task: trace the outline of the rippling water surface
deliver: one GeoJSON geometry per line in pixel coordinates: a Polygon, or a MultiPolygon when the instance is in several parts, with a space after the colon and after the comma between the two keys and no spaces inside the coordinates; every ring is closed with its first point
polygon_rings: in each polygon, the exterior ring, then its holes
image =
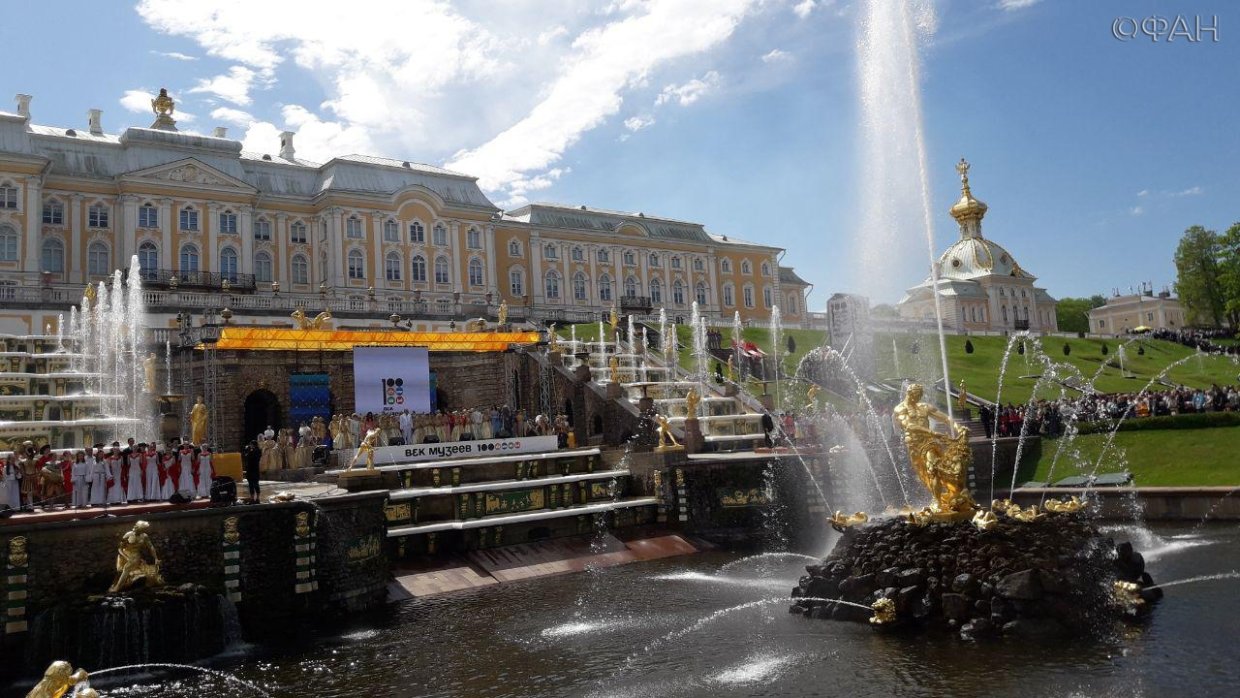
{"type": "MultiPolygon", "coordinates": [[[[260,686],[274,696],[615,696],[1070,696],[1228,695],[1240,684],[1240,666],[1233,641],[1240,614],[1235,580],[1188,584],[1170,589],[1147,626],[1120,631],[1107,640],[1030,644],[1011,641],[971,644],[942,636],[879,634],[867,626],[810,620],[788,614],[784,603],[761,601],[786,597],[807,560],[769,556],[745,560],[736,555],[707,554],[495,587],[435,600],[408,602],[329,634],[291,631],[279,640],[253,645],[206,664],[260,686]]],[[[1151,531],[1114,528],[1108,534],[1153,552],[1148,568],[1159,583],[1240,567],[1240,529],[1234,525],[1211,525],[1200,528],[1160,526],[1151,531]]],[[[107,696],[222,696],[241,698],[254,691],[207,676],[160,674],[105,687],[107,696]]]]}

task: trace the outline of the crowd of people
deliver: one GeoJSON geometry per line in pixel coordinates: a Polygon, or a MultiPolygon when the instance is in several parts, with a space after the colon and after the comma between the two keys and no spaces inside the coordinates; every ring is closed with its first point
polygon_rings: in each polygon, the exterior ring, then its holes
{"type": "MultiPolygon", "coordinates": [[[[451,411],[441,410],[429,413],[406,411],[395,413],[338,414],[333,417],[325,430],[329,440],[321,441],[334,449],[355,449],[362,437],[373,429],[380,429],[379,446],[507,438],[519,436],[558,435],[563,448],[575,446],[569,417],[562,413],[553,418],[545,414],[538,414],[531,419],[524,409],[514,409],[504,405],[451,411]]],[[[307,427],[303,425],[300,431],[304,433],[307,427]]],[[[309,430],[313,439],[313,427],[309,430]]]]}
{"type": "Polygon", "coordinates": [[[137,443],[131,438],[125,443],[99,444],[83,449],[54,451],[48,444],[38,448],[28,440],[18,450],[8,454],[0,467],[0,509],[25,510],[60,507],[71,508],[102,507],[140,502],[167,501],[176,493],[187,500],[210,496],[213,475],[212,452],[205,444],[199,448],[187,441],[177,441],[165,446],[161,443],[137,443]]]}
{"type": "Polygon", "coordinates": [[[1240,346],[1231,344],[1225,345],[1216,344],[1214,340],[1229,339],[1235,336],[1233,331],[1229,329],[1211,329],[1207,330],[1197,329],[1193,330],[1183,329],[1178,330],[1160,329],[1152,332],[1150,336],[1155,339],[1169,341],[1202,351],[1210,353],[1221,353],[1234,355],[1240,353],[1240,346]]]}

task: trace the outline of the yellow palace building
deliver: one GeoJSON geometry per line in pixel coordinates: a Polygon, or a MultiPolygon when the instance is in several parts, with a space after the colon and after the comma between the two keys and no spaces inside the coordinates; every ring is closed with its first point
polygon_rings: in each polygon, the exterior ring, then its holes
{"type": "Polygon", "coordinates": [[[129,128],[119,135],[103,132],[100,111],[91,109],[83,129],[42,126],[31,121],[30,96],[18,95],[16,113],[0,112],[0,333],[41,333],[81,298],[84,285],[106,279],[137,254],[154,326],[171,328],[178,312],[208,317],[227,308],[234,324],[291,325],[290,312],[330,309],[338,327],[438,330],[472,317],[492,317],[503,300],[513,320],[592,321],[614,304],[624,312],[647,316],[665,306],[670,317],[686,317],[694,300],[709,319],[729,323],[735,311],[746,321],[765,322],[776,304],[789,327],[805,324],[808,284],[780,262],[783,249],[709,233],[703,224],[581,206],[533,204],[502,212],[482,192],[475,177],[409,161],[349,154],[319,164],[297,157],[293,132],[285,132],[269,153],[249,152],[218,127],[210,137],[177,131],[172,101],[162,94],[152,105],[157,117],[150,128],[129,128]]]}

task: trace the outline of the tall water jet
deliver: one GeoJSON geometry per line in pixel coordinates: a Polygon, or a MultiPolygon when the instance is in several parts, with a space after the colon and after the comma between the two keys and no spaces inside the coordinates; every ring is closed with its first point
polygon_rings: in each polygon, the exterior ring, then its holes
{"type": "Polygon", "coordinates": [[[780,349],[782,338],[781,316],[779,308],[777,304],[772,307],[770,317],[770,329],[772,348],[773,377],[775,390],[775,404],[778,408],[782,408],[780,385],[780,349]]]}
{"type": "MultiPolygon", "coordinates": [[[[860,249],[864,269],[891,269],[893,263],[913,268],[912,262],[894,258],[895,251],[910,248],[902,233],[919,225],[924,231],[930,268],[944,386],[949,380],[936,257],[921,104],[919,43],[935,31],[936,19],[933,8],[927,0],[867,0],[858,47],[862,112],[863,168],[863,204],[860,249]],[[908,208],[912,202],[918,202],[921,211],[908,208]]],[[[886,292],[892,289],[868,288],[869,294],[886,292]]],[[[867,279],[889,278],[891,274],[869,275],[867,279]]],[[[951,400],[945,400],[950,417],[951,400]]]]}

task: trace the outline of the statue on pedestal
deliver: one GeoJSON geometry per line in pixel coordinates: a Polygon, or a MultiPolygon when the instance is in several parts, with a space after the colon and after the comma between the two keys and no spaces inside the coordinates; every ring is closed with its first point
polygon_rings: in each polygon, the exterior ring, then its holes
{"type": "Polygon", "coordinates": [[[502,300],[498,308],[497,319],[499,325],[506,325],[508,314],[508,305],[506,300],[502,300]]]}
{"type": "Polygon", "coordinates": [[[619,358],[613,355],[609,361],[609,366],[610,382],[618,384],[619,382],[619,358]]]}
{"type": "Polygon", "coordinates": [[[665,415],[656,415],[656,419],[658,423],[658,433],[659,441],[655,451],[661,451],[676,450],[684,448],[676,439],[672,432],[668,417],[665,415]]]}
{"type": "Polygon", "coordinates": [[[197,400],[190,413],[191,435],[191,442],[196,445],[200,445],[206,442],[208,425],[208,409],[203,402],[203,397],[198,395],[197,400]]]}
{"type": "MultiPolygon", "coordinates": [[[[75,687],[80,683],[87,681],[88,675],[84,669],[73,670],[72,666],[66,661],[54,661],[47,669],[42,679],[26,694],[26,698],[61,698],[66,695],[82,695],[82,692],[72,693],[75,687]]],[[[88,686],[85,690],[91,690],[88,686]]]]}
{"type": "Polygon", "coordinates": [[[153,394],[157,392],[157,382],[156,378],[157,362],[156,354],[152,352],[143,360],[144,378],[144,393],[153,394]]]}
{"type": "Polygon", "coordinates": [[[132,530],[123,535],[118,545],[116,565],[117,577],[109,589],[109,593],[118,593],[142,585],[150,587],[159,587],[165,584],[161,574],[158,556],[147,532],[150,526],[148,522],[140,520],[136,522],[132,530]]]}
{"type": "Polygon", "coordinates": [[[968,444],[968,431],[932,405],[922,401],[923,389],[921,384],[909,384],[904,400],[894,409],[893,418],[903,433],[913,470],[934,499],[927,513],[932,520],[954,520],[971,518],[977,507],[967,489],[967,470],[972,457],[968,444]],[[933,430],[930,423],[931,418],[947,424],[951,430],[951,435],[942,434],[933,430]]]}
{"type": "Polygon", "coordinates": [[[696,419],[698,415],[698,407],[701,398],[696,388],[692,388],[686,395],[686,413],[687,419],[696,419]]]}

